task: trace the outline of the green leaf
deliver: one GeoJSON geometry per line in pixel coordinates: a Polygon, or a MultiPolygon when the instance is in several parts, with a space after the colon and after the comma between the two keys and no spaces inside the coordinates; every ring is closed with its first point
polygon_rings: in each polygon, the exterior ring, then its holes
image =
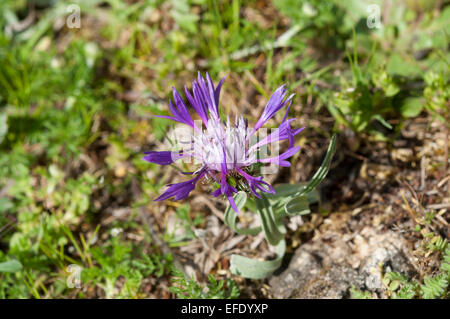
{"type": "MultiPolygon", "coordinates": [[[[298,183],[294,184],[281,184],[274,187],[276,194],[266,194],[266,195],[276,214],[280,212],[283,216],[286,213],[284,208],[284,204],[285,205],[296,197],[296,194],[301,192],[306,188],[306,183],[298,183]]],[[[312,190],[312,191],[306,194],[305,195],[310,205],[319,201],[319,195],[316,190],[312,190]]]]}
{"type": "Polygon", "coordinates": [[[389,282],[392,281],[398,281],[404,283],[408,283],[408,277],[400,273],[396,272],[389,272],[385,274],[384,279],[388,280],[389,282]]]}
{"type": "Polygon", "coordinates": [[[309,204],[308,198],[305,196],[299,196],[290,200],[284,207],[287,215],[292,216],[301,215],[305,215],[310,213],[309,204]]]}
{"type": "Polygon", "coordinates": [[[450,278],[450,245],[447,245],[442,261],[441,266],[441,271],[446,272],[447,272],[447,274],[450,278]]]}
{"type": "Polygon", "coordinates": [[[435,277],[431,277],[427,276],[424,280],[424,284],[420,287],[421,289],[422,295],[424,299],[434,299],[442,296],[447,289],[448,287],[448,282],[445,274],[440,274],[435,277]]]}
{"type": "Polygon", "coordinates": [[[353,285],[350,289],[351,297],[353,299],[372,299],[371,293],[367,291],[362,291],[357,288],[354,286],[353,285]]]}
{"type": "Polygon", "coordinates": [[[403,100],[400,110],[401,114],[405,117],[414,117],[418,116],[421,112],[423,108],[423,102],[422,98],[414,97],[410,97],[403,100]]]}
{"type": "MultiPolygon", "coordinates": [[[[261,227],[249,228],[251,229],[238,228],[236,224],[237,214],[229,204],[225,211],[225,224],[237,233],[243,235],[256,235],[261,231],[261,227]]],[[[240,191],[234,196],[234,200],[238,209],[240,210],[244,207],[247,200],[247,195],[244,191],[240,191]]]]}
{"type": "Polygon", "coordinates": [[[396,75],[413,78],[421,76],[422,72],[416,61],[412,58],[407,58],[399,54],[394,53],[390,58],[387,66],[387,70],[390,75],[396,75]]]}
{"type": "Polygon", "coordinates": [[[8,261],[0,263],[0,272],[7,272],[12,273],[17,272],[22,270],[22,265],[19,261],[15,260],[8,260],[8,261]]]}
{"type": "Polygon", "coordinates": [[[245,278],[256,279],[261,279],[265,278],[269,276],[276,270],[281,266],[282,260],[286,250],[286,244],[284,240],[281,240],[276,247],[276,252],[277,256],[276,259],[268,261],[261,261],[238,255],[232,255],[230,262],[230,270],[232,274],[239,275],[245,278]]]}
{"type": "Polygon", "coordinates": [[[5,197],[0,197],[0,213],[4,213],[8,210],[13,208],[14,206],[13,202],[7,198],[5,197]]]}
{"type": "Polygon", "coordinates": [[[264,194],[261,194],[261,199],[254,199],[257,207],[257,211],[261,219],[261,224],[267,241],[272,245],[276,245],[284,238],[285,232],[284,226],[277,220],[272,208],[267,198],[264,194]]]}
{"type": "Polygon", "coordinates": [[[389,129],[392,129],[392,127],[385,119],[380,116],[382,115],[377,114],[373,116],[373,119],[375,119],[379,121],[382,125],[389,129]]]}
{"type": "Polygon", "coordinates": [[[199,19],[198,15],[190,12],[190,2],[185,0],[183,1],[177,0],[179,1],[171,1],[172,9],[170,13],[173,19],[174,19],[181,29],[183,29],[188,32],[193,33],[197,32],[197,22],[199,19]]]}
{"type": "Polygon", "coordinates": [[[336,150],[336,140],[337,138],[335,133],[331,139],[326,155],[320,167],[311,180],[306,186],[297,196],[305,195],[312,191],[317,186],[321,183],[328,173],[331,164],[331,160],[336,150]]]}
{"type": "Polygon", "coordinates": [[[288,186],[283,186],[278,189],[277,194],[269,197],[275,207],[280,204],[284,204],[284,211],[288,216],[302,215],[310,213],[309,204],[319,201],[319,195],[315,188],[321,183],[328,173],[332,158],[336,150],[336,135],[333,135],[330,142],[326,155],[320,167],[312,178],[310,182],[305,186],[301,184],[294,185],[288,186]],[[275,198],[279,198],[277,203],[275,202],[275,198]]]}
{"type": "Polygon", "coordinates": [[[343,123],[345,126],[350,127],[351,127],[351,123],[347,120],[340,110],[339,108],[336,108],[331,102],[327,104],[327,107],[329,111],[335,119],[339,122],[343,123]]]}
{"type": "Polygon", "coordinates": [[[281,184],[274,187],[276,194],[265,194],[276,215],[285,215],[284,209],[284,205],[292,199],[293,195],[302,191],[305,187],[307,183],[299,183],[295,184],[281,184]]]}
{"type": "Polygon", "coordinates": [[[3,113],[1,114],[0,115],[0,144],[2,143],[8,131],[8,118],[7,114],[3,113]]]}
{"type": "Polygon", "coordinates": [[[393,298],[396,299],[413,299],[416,294],[415,290],[415,286],[414,284],[406,283],[398,292],[398,293],[393,295],[393,298]]]}
{"type": "Polygon", "coordinates": [[[289,184],[285,183],[287,184],[280,184],[274,187],[276,194],[270,194],[270,193],[266,195],[270,201],[272,198],[283,197],[288,197],[293,195],[298,192],[299,192],[305,188],[306,184],[306,183],[289,184]]]}

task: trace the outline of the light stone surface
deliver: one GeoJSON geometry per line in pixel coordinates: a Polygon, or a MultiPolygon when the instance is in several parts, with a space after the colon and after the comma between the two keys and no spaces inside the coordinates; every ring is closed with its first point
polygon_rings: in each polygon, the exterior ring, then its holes
{"type": "Polygon", "coordinates": [[[364,228],[358,233],[347,236],[336,233],[328,233],[317,236],[309,242],[300,246],[295,253],[286,269],[279,272],[270,279],[269,283],[273,290],[273,297],[278,298],[349,298],[351,286],[375,293],[382,298],[382,289],[381,272],[392,271],[400,272],[412,276],[415,272],[407,244],[401,236],[391,231],[379,232],[371,228],[364,228]]]}

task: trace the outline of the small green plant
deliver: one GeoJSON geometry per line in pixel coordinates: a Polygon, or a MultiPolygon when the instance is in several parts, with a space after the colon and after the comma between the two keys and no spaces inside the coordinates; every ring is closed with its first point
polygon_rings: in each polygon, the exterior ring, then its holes
{"type": "MultiPolygon", "coordinates": [[[[372,48],[365,64],[361,64],[362,57],[358,53],[357,35],[354,30],[353,41],[353,52],[347,51],[347,55],[351,71],[351,79],[349,80],[344,76],[340,78],[340,91],[336,94],[325,98],[325,102],[331,114],[336,120],[336,124],[341,124],[354,132],[356,141],[360,139],[361,133],[367,133],[382,140],[387,140],[386,130],[396,132],[402,128],[402,124],[405,119],[416,117],[423,111],[425,101],[420,91],[413,82],[420,80],[416,72],[408,78],[394,67],[398,61],[403,61],[399,55],[393,54],[390,61],[381,60],[377,53],[377,42],[372,42],[372,48]],[[387,119],[393,119],[397,124],[394,128],[387,119]]],[[[428,94],[442,99],[442,81],[435,81],[432,86],[440,88],[438,94],[435,89],[428,94]]],[[[354,143],[356,150],[360,143],[354,143]]],[[[402,70],[409,69],[406,65],[402,70]]]]}
{"type": "Polygon", "coordinates": [[[133,251],[133,246],[121,242],[117,236],[111,239],[108,245],[103,248],[99,247],[95,247],[90,250],[93,265],[82,270],[82,279],[83,283],[97,285],[103,289],[107,298],[119,297],[124,298],[135,298],[139,297],[139,289],[141,285],[142,279],[150,275],[160,277],[168,273],[171,266],[171,256],[163,256],[155,254],[148,255],[141,252],[140,248],[133,251]],[[125,278],[125,282],[119,291],[117,283],[120,278],[125,278]]]}
{"type": "Polygon", "coordinates": [[[450,283],[450,246],[447,241],[442,241],[445,243],[440,246],[440,250],[442,254],[442,257],[440,269],[440,274],[433,276],[426,276],[424,279],[424,283],[420,286],[421,292],[422,297],[426,299],[439,298],[448,298],[450,295],[449,287],[450,283]]]}
{"type": "Polygon", "coordinates": [[[181,246],[187,244],[191,240],[195,238],[194,228],[205,221],[201,214],[197,214],[193,219],[190,216],[190,207],[188,204],[184,204],[176,209],[176,220],[173,231],[169,232],[167,228],[164,236],[164,240],[172,247],[181,246]],[[178,236],[175,234],[177,230],[182,230],[182,234],[178,236]]]}
{"type": "Polygon", "coordinates": [[[26,298],[28,295],[28,289],[24,279],[20,272],[23,270],[23,266],[20,262],[15,259],[10,259],[6,256],[0,251],[0,299],[11,298],[26,298]]]}
{"type": "Polygon", "coordinates": [[[213,275],[209,275],[208,280],[209,282],[204,286],[200,285],[193,279],[186,279],[185,275],[180,271],[174,268],[172,272],[172,277],[171,279],[174,285],[169,288],[172,293],[176,294],[177,298],[182,299],[235,299],[239,297],[240,291],[235,282],[231,279],[221,280],[217,280],[213,275]]]}
{"type": "Polygon", "coordinates": [[[329,46],[337,48],[342,48],[345,44],[345,40],[351,36],[351,30],[355,23],[353,20],[356,5],[348,4],[344,1],[329,1],[311,0],[307,1],[301,0],[275,0],[274,4],[277,9],[285,15],[290,18],[292,24],[298,25],[302,30],[302,38],[307,38],[314,39],[322,46],[329,46]],[[353,9],[352,15],[346,14],[346,8],[351,6],[353,9]]]}
{"type": "Polygon", "coordinates": [[[422,298],[427,299],[444,298],[447,293],[448,295],[448,274],[443,273],[433,277],[427,276],[424,280],[424,284],[420,286],[422,298]]]}
{"type": "MultiPolygon", "coordinates": [[[[388,297],[392,299],[412,299],[416,298],[427,299],[435,299],[440,298],[444,299],[449,297],[450,267],[450,246],[446,243],[441,248],[442,258],[440,272],[434,276],[428,275],[425,276],[422,283],[414,279],[409,279],[406,275],[396,272],[388,272],[383,276],[382,280],[388,297]]],[[[357,299],[370,299],[371,297],[370,293],[361,291],[353,286],[350,291],[351,293],[351,297],[357,299]]]]}
{"type": "Polygon", "coordinates": [[[372,296],[370,292],[366,291],[362,291],[357,288],[354,286],[353,285],[350,289],[351,297],[353,299],[372,299],[372,296]]]}
{"type": "Polygon", "coordinates": [[[366,132],[377,136],[383,139],[384,133],[374,125],[377,122],[389,130],[394,129],[386,120],[387,117],[393,117],[399,119],[418,116],[422,109],[422,100],[409,93],[402,92],[399,80],[388,73],[385,65],[374,67],[369,64],[364,67],[359,65],[355,46],[355,51],[352,55],[348,54],[348,59],[351,67],[352,75],[352,81],[346,81],[344,77],[341,80],[341,91],[330,99],[327,104],[329,110],[338,123],[350,128],[357,135],[366,132]]]}
{"type": "MultiPolygon", "coordinates": [[[[440,72],[430,71],[425,74],[424,78],[426,85],[424,89],[423,94],[426,100],[425,107],[433,116],[437,118],[449,127],[450,111],[449,112],[450,91],[449,78],[448,73],[440,72]]],[[[447,62],[447,68],[449,65],[447,62]]]]}
{"type": "Polygon", "coordinates": [[[383,280],[385,287],[387,287],[388,295],[393,299],[412,299],[416,294],[417,289],[418,285],[414,282],[409,282],[408,277],[402,274],[395,272],[389,272],[384,275],[383,280]]]}

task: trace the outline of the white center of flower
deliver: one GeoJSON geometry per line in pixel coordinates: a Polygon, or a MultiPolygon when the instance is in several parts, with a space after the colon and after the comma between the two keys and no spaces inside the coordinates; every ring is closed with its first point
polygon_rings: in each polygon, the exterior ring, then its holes
{"type": "Polygon", "coordinates": [[[194,157],[198,160],[205,166],[211,169],[218,171],[222,171],[222,164],[225,160],[227,169],[231,170],[237,167],[247,166],[254,162],[256,158],[256,150],[248,151],[249,138],[251,130],[247,126],[242,115],[234,121],[236,122],[232,125],[228,117],[226,125],[224,125],[217,119],[210,118],[208,122],[208,127],[200,133],[198,132],[193,136],[194,144],[194,157]]]}

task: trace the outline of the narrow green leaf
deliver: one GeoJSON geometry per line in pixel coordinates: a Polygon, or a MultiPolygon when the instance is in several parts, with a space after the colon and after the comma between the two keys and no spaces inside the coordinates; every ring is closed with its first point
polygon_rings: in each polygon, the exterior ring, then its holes
{"type": "Polygon", "coordinates": [[[270,204],[276,214],[280,209],[284,209],[284,205],[291,199],[293,195],[302,191],[305,187],[307,183],[300,183],[296,184],[281,184],[274,187],[276,194],[266,194],[267,199],[268,199],[270,204]]]}
{"type": "Polygon", "coordinates": [[[22,270],[22,265],[19,261],[15,260],[8,260],[8,261],[0,263],[0,272],[7,272],[12,273],[17,272],[22,270]]]}
{"type": "Polygon", "coordinates": [[[291,196],[301,191],[305,188],[306,184],[307,183],[298,183],[296,184],[280,184],[274,187],[276,194],[270,194],[270,193],[266,195],[269,200],[279,197],[286,197],[291,196]]]}
{"type": "Polygon", "coordinates": [[[308,198],[305,196],[299,196],[290,200],[284,207],[286,214],[290,216],[303,215],[309,214],[310,212],[308,198]]]}
{"type": "Polygon", "coordinates": [[[321,166],[312,178],[311,180],[306,186],[297,196],[305,195],[306,194],[312,191],[315,187],[321,183],[328,173],[330,167],[331,161],[332,158],[336,150],[336,138],[337,140],[336,134],[334,134],[331,139],[326,155],[323,161],[321,166]]]}
{"type": "Polygon", "coordinates": [[[329,111],[336,120],[337,118],[337,121],[343,123],[345,126],[350,127],[352,126],[350,122],[349,122],[338,108],[336,108],[331,102],[327,104],[327,107],[329,111]]]}
{"type": "Polygon", "coordinates": [[[0,144],[2,143],[5,137],[8,132],[8,120],[7,122],[8,117],[7,114],[3,114],[5,113],[1,114],[0,115],[0,144]]]}
{"type": "Polygon", "coordinates": [[[282,260],[286,250],[286,244],[284,240],[281,240],[276,247],[276,252],[277,256],[276,259],[268,261],[261,261],[238,255],[232,255],[230,262],[230,270],[232,274],[239,275],[245,278],[256,279],[261,279],[265,278],[269,276],[276,270],[281,266],[282,260]]]}
{"type": "Polygon", "coordinates": [[[262,228],[265,234],[266,240],[272,245],[278,245],[279,241],[283,239],[285,234],[285,230],[283,225],[277,221],[271,205],[265,195],[261,193],[261,199],[255,199],[256,204],[258,213],[261,219],[262,228]]]}
{"type": "Polygon", "coordinates": [[[373,116],[373,119],[376,119],[378,121],[384,126],[389,129],[392,129],[392,126],[383,118],[378,114],[377,114],[373,116]]]}
{"type": "MultiPolygon", "coordinates": [[[[285,205],[291,201],[293,201],[297,196],[296,194],[301,192],[306,188],[306,183],[298,183],[294,184],[281,184],[274,187],[276,194],[268,194],[266,195],[277,217],[287,214],[287,212],[285,209],[285,205]]],[[[319,201],[319,193],[315,189],[304,195],[310,204],[315,203],[319,201]]]]}
{"type": "MultiPolygon", "coordinates": [[[[246,229],[242,228],[238,228],[236,224],[237,214],[229,204],[225,211],[225,224],[237,233],[241,235],[256,235],[261,231],[261,227],[258,227],[246,229]]],[[[234,200],[239,210],[240,210],[244,207],[247,200],[247,195],[244,191],[240,191],[234,196],[234,200]]]]}

